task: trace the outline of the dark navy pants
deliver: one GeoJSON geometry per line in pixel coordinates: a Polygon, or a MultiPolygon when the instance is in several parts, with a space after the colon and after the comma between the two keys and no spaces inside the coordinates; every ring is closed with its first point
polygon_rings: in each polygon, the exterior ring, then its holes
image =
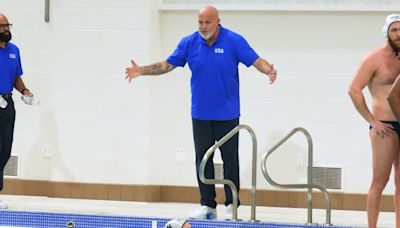
{"type": "Polygon", "coordinates": [[[11,97],[10,97],[5,100],[8,102],[8,106],[4,109],[0,108],[0,192],[3,188],[3,174],[4,168],[10,158],[13,139],[14,128],[15,118],[15,112],[14,103],[11,97]]]}
{"type": "MultiPolygon", "coordinates": [[[[209,148],[234,128],[239,125],[239,118],[226,121],[213,121],[192,119],[194,140],[196,156],[196,172],[201,198],[200,204],[215,208],[217,204],[215,200],[216,195],[215,190],[215,185],[205,185],[200,181],[198,173],[199,168],[202,158],[209,148]]],[[[223,165],[224,173],[224,178],[233,181],[239,193],[240,186],[239,181],[239,169],[238,146],[239,135],[237,134],[219,148],[221,152],[221,157],[224,163],[223,165]]],[[[206,165],[204,174],[207,179],[214,179],[215,175],[214,172],[213,155],[206,165]]],[[[232,204],[232,193],[228,185],[224,185],[226,200],[224,205],[232,204]]]]}

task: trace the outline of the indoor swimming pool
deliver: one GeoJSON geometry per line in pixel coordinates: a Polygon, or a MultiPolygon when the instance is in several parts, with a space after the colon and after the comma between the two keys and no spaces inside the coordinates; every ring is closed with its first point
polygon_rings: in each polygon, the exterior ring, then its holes
{"type": "MultiPolygon", "coordinates": [[[[69,221],[73,222],[76,228],[114,228],[135,227],[162,228],[167,221],[174,218],[184,218],[193,210],[197,208],[198,204],[187,203],[143,202],[100,200],[74,199],[31,196],[0,195],[0,199],[8,204],[9,209],[0,211],[0,228],[12,227],[59,228],[66,228],[69,221]]],[[[241,227],[256,228],[278,228],[295,227],[299,228],[316,227],[325,227],[325,209],[313,209],[313,222],[319,225],[308,226],[304,225],[307,220],[307,209],[301,208],[265,207],[261,206],[257,207],[256,218],[259,222],[255,223],[249,222],[251,208],[247,205],[243,205],[238,208],[238,218],[243,220],[239,222],[223,221],[221,217],[214,221],[193,220],[189,221],[193,228],[241,227]]],[[[363,228],[367,227],[366,211],[332,210],[332,228],[342,228],[346,227],[363,228]]],[[[393,212],[381,212],[379,219],[379,228],[395,228],[395,216],[393,212]]],[[[222,216],[225,211],[224,205],[217,205],[218,216],[222,216]]]]}
{"type": "MultiPolygon", "coordinates": [[[[122,216],[93,215],[83,214],[54,213],[44,212],[16,211],[8,210],[0,211],[0,227],[19,227],[52,228],[125,228],[131,227],[144,228],[163,228],[169,218],[134,217],[122,216]]],[[[236,221],[238,222],[215,220],[191,220],[189,221],[193,228],[225,228],[232,227],[255,228],[321,228],[327,226],[321,225],[313,225],[291,224],[279,223],[255,222],[236,221]]],[[[350,228],[350,226],[329,226],[333,228],[350,228]]]]}

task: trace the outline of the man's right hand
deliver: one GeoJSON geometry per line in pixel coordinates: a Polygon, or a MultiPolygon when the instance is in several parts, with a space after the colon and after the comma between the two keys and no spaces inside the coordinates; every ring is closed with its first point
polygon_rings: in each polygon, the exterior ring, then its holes
{"type": "Polygon", "coordinates": [[[385,134],[387,137],[390,133],[391,134],[395,133],[394,128],[391,124],[384,123],[378,120],[374,120],[371,124],[372,128],[376,131],[377,134],[383,138],[384,138],[385,134]]]}
{"type": "Polygon", "coordinates": [[[140,66],[137,65],[134,60],[131,60],[131,62],[132,66],[126,68],[125,71],[125,79],[127,79],[130,84],[131,80],[141,75],[142,74],[140,70],[140,66]]]}

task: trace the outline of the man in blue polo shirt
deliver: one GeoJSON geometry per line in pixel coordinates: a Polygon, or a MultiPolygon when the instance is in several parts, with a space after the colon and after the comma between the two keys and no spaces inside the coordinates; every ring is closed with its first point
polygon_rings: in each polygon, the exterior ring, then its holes
{"type": "MultiPolygon", "coordinates": [[[[183,67],[187,62],[192,73],[191,84],[192,101],[191,106],[192,120],[196,158],[196,166],[197,176],[201,197],[201,207],[189,215],[190,218],[199,219],[216,219],[216,215],[215,185],[205,185],[199,180],[198,171],[201,160],[208,149],[235,127],[239,125],[240,109],[238,64],[242,63],[248,67],[253,66],[262,73],[266,74],[271,84],[275,81],[277,73],[272,64],[259,57],[242,36],[220,25],[220,21],[217,9],[211,6],[207,6],[200,10],[198,16],[199,30],[183,38],[174,52],[167,60],[145,66],[139,66],[132,60],[132,66],[126,68],[125,75],[129,82],[140,75],[159,75],[169,72],[178,66],[183,67]]],[[[221,147],[221,156],[224,163],[224,178],[229,179],[235,184],[238,192],[240,188],[239,179],[238,138],[238,134],[221,147]]],[[[232,219],[232,194],[229,187],[225,186],[227,212],[225,218],[232,219]]],[[[205,178],[214,178],[214,169],[212,159],[205,166],[205,178]]]]}
{"type": "MultiPolygon", "coordinates": [[[[21,65],[19,50],[15,45],[10,42],[11,38],[11,25],[5,15],[0,14],[0,192],[3,188],[3,174],[4,168],[10,157],[12,145],[15,119],[15,114],[14,103],[12,97],[12,93],[14,86],[22,94],[28,97],[32,97],[33,95],[25,86],[21,77],[23,73],[21,65]]],[[[0,202],[0,209],[6,209],[8,205],[1,201],[0,202]]]]}

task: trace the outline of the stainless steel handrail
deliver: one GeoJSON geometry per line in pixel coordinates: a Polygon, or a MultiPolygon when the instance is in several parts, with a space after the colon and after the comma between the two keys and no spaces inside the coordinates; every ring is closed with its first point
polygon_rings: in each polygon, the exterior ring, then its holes
{"type": "Polygon", "coordinates": [[[47,24],[50,20],[50,0],[45,0],[45,17],[44,19],[46,23],[47,21],[47,24]]]}
{"type": "Polygon", "coordinates": [[[238,194],[236,187],[232,181],[228,179],[219,180],[217,179],[209,179],[205,178],[204,172],[206,164],[210,157],[215,151],[216,149],[220,147],[231,138],[238,133],[241,129],[245,129],[250,133],[252,140],[253,147],[252,162],[252,177],[251,200],[251,221],[256,221],[255,215],[256,213],[255,205],[256,191],[256,176],[257,154],[257,141],[256,136],[253,130],[249,126],[245,125],[239,125],[233,129],[227,134],[213,145],[213,146],[208,149],[203,158],[200,164],[199,169],[199,177],[201,181],[205,184],[222,184],[227,185],[231,188],[233,201],[232,204],[233,211],[232,216],[232,221],[237,221],[238,194]]]}
{"type": "Polygon", "coordinates": [[[318,185],[312,183],[313,154],[313,145],[311,136],[309,132],[305,129],[300,127],[294,129],[287,135],[281,140],[272,147],[268,152],[263,155],[261,163],[262,172],[266,180],[272,185],[279,188],[308,188],[307,199],[308,214],[307,223],[312,224],[312,189],[314,188],[318,189],[323,193],[325,197],[326,209],[326,225],[331,225],[331,201],[330,196],[328,192],[324,186],[318,185]],[[279,147],[285,142],[293,135],[297,132],[301,132],[305,135],[308,142],[308,163],[307,180],[307,184],[279,184],[272,179],[267,172],[266,163],[267,158],[279,147]]]}

